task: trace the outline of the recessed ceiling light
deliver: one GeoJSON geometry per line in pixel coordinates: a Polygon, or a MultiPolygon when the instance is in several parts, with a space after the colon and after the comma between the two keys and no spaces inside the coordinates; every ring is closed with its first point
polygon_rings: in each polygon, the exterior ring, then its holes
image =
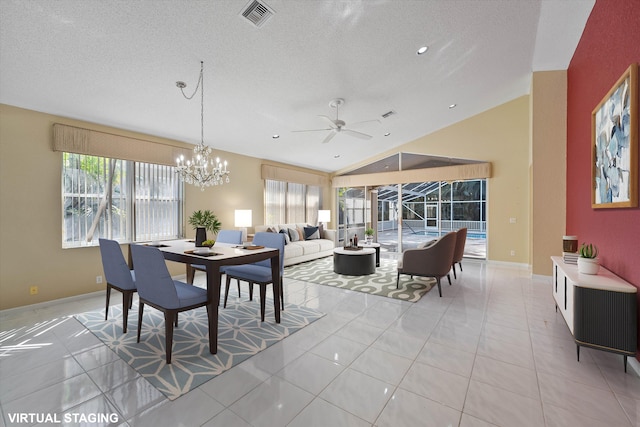
{"type": "Polygon", "coordinates": [[[273,134],[275,135],[272,135],[273,140],[274,139],[277,139],[281,136],[277,134],[273,134]]]}
{"type": "Polygon", "coordinates": [[[340,158],[340,156],[341,155],[337,154],[333,156],[335,159],[340,158]]]}
{"type": "Polygon", "coordinates": [[[390,132],[386,132],[384,135],[385,137],[390,135],[390,132]]]}
{"type": "Polygon", "coordinates": [[[454,104],[449,105],[449,107],[447,108],[452,109],[454,108],[458,105],[454,103],[454,104]]]}
{"type": "Polygon", "coordinates": [[[418,54],[416,55],[421,55],[427,52],[428,50],[428,46],[423,46],[419,48],[416,53],[418,54]]]}

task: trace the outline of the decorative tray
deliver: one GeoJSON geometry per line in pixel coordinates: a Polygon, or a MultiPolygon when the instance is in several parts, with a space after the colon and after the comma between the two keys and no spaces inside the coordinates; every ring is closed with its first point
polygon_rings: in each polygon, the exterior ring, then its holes
{"type": "Polygon", "coordinates": [[[244,245],[246,246],[241,246],[242,249],[251,250],[263,249],[264,247],[265,246],[257,245],[244,245]]]}
{"type": "Polygon", "coordinates": [[[165,247],[169,247],[169,245],[161,244],[144,244],[144,246],[149,246],[159,248],[165,247]]]}
{"type": "Polygon", "coordinates": [[[206,257],[217,256],[222,255],[222,253],[212,252],[204,254],[199,253],[195,253],[194,250],[188,250],[183,252],[186,254],[187,254],[206,257]]]}
{"type": "Polygon", "coordinates": [[[352,246],[348,247],[346,246],[342,248],[345,250],[352,251],[356,251],[363,250],[363,248],[361,247],[356,247],[352,246]]]}

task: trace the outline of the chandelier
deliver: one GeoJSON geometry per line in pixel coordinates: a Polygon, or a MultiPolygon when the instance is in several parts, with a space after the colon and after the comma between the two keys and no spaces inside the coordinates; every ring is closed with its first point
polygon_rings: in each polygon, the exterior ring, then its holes
{"type": "Polygon", "coordinates": [[[219,158],[215,158],[215,163],[210,157],[212,152],[212,148],[204,144],[204,95],[203,72],[203,63],[201,60],[201,68],[198,83],[192,95],[188,96],[183,92],[187,85],[181,81],[176,82],[176,86],[180,89],[182,94],[186,99],[191,100],[200,88],[201,95],[201,141],[193,150],[194,154],[193,158],[185,160],[184,156],[182,155],[176,159],[177,167],[177,172],[184,182],[200,187],[202,192],[207,187],[213,185],[219,185],[230,182],[229,174],[230,172],[227,168],[227,161],[221,162],[219,158]]]}

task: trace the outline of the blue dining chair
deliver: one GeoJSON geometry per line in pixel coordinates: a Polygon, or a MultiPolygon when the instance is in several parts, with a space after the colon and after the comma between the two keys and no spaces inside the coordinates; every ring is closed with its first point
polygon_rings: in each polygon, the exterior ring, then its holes
{"type": "Polygon", "coordinates": [[[252,300],[253,292],[253,285],[257,283],[260,287],[261,320],[264,321],[265,311],[266,285],[271,284],[279,287],[281,301],[274,301],[274,304],[281,304],[281,308],[284,309],[283,281],[285,236],[281,233],[263,232],[257,232],[253,240],[253,244],[263,246],[270,248],[275,248],[279,250],[279,262],[280,278],[279,283],[273,283],[271,265],[271,260],[266,260],[251,264],[229,266],[225,268],[226,278],[226,287],[224,303],[226,309],[227,297],[229,292],[230,280],[235,277],[239,287],[240,280],[247,281],[249,285],[250,300],[252,300]]]}
{"type": "Polygon", "coordinates": [[[101,238],[100,237],[99,242],[102,263],[106,281],[106,298],[105,321],[108,317],[111,289],[114,289],[121,292],[123,297],[123,333],[127,333],[128,313],[132,305],[133,295],[137,291],[135,274],[134,270],[130,270],[121,250],[120,245],[117,241],[101,238]]]}
{"type": "Polygon", "coordinates": [[[145,303],[164,313],[165,327],[166,363],[171,365],[171,356],[173,339],[174,323],[176,322],[178,313],[200,307],[206,306],[210,330],[212,326],[212,306],[208,297],[207,290],[178,281],[172,279],[161,251],[157,248],[138,245],[131,245],[131,252],[136,273],[139,298],[137,342],[140,343],[141,328],[145,303]]]}
{"type": "MultiPolygon", "coordinates": [[[[216,237],[216,242],[222,243],[233,244],[242,244],[242,230],[220,230],[216,237]]],[[[195,274],[195,270],[206,272],[206,266],[197,264],[191,264],[189,269],[187,267],[187,283],[192,284],[194,280],[195,274]]],[[[221,267],[220,272],[224,274],[224,267],[221,267]]],[[[239,297],[240,295],[240,287],[238,286],[239,297]]]]}

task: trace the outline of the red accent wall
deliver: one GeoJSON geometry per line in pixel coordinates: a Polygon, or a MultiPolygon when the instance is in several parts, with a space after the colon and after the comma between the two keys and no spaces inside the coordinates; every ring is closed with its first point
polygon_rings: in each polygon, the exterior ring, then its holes
{"type": "MultiPolygon", "coordinates": [[[[591,209],[591,113],[631,63],[640,63],[640,0],[597,0],[588,21],[568,69],[567,118],[567,201],[566,212],[567,234],[577,235],[580,242],[587,241],[597,244],[600,251],[601,264],[640,289],[640,208],[610,209],[591,209]]],[[[640,360],[640,348],[636,356],[640,360]]],[[[638,299],[640,308],[640,292],[638,299]]]]}

